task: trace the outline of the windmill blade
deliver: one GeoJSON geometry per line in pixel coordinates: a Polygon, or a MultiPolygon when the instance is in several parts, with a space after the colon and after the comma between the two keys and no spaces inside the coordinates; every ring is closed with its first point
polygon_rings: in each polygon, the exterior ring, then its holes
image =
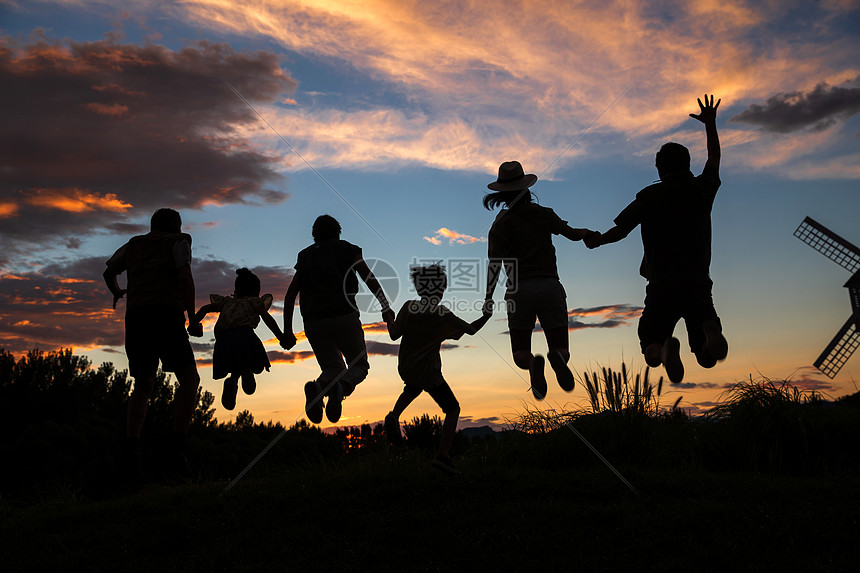
{"type": "Polygon", "coordinates": [[[856,329],[860,330],[860,272],[857,272],[844,286],[849,289],[849,296],[851,301],[852,311],[854,316],[856,329]]]}
{"type": "Polygon", "coordinates": [[[814,363],[814,366],[831,379],[835,377],[860,344],[860,331],[855,323],[857,315],[853,314],[846,322],[814,363]]]}
{"type": "Polygon", "coordinates": [[[809,217],[806,217],[793,234],[814,249],[818,251],[853,273],[860,271],[860,248],[859,248],[809,217]]]}

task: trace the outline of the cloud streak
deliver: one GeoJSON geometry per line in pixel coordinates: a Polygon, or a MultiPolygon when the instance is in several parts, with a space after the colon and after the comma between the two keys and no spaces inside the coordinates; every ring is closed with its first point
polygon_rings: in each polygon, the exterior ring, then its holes
{"type": "Polygon", "coordinates": [[[439,245],[445,240],[447,240],[449,245],[460,244],[460,245],[471,244],[478,242],[487,242],[487,237],[474,237],[470,235],[457,232],[444,227],[442,227],[435,232],[432,237],[424,236],[423,239],[435,245],[439,245]]]}

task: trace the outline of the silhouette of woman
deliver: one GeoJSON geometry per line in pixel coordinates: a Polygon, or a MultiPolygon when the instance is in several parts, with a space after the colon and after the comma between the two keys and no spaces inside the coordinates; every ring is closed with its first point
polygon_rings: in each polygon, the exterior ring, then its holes
{"type": "Polygon", "coordinates": [[[548,391],[544,371],[544,357],[531,353],[531,335],[537,317],[545,334],[548,346],[547,356],[561,389],[570,392],[574,387],[574,378],[567,364],[569,359],[568,320],[566,294],[558,276],[555,252],[552,242],[552,235],[559,234],[572,241],[582,240],[593,232],[586,229],[573,229],[551,209],[535,204],[530,188],[537,180],[537,175],[525,174],[519,161],[501,163],[497,180],[487,185],[492,192],[484,196],[482,205],[489,210],[504,204],[504,209],[498,214],[489,232],[488,245],[489,261],[485,305],[491,305],[496,284],[503,266],[507,276],[505,297],[513,358],[517,367],[529,371],[532,392],[536,399],[542,400],[548,391]]]}

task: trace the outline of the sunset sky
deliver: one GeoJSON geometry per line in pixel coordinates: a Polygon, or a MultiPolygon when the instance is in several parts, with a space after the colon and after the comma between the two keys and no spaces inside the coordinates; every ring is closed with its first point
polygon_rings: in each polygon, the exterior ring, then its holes
{"type": "MultiPolygon", "coordinates": [[[[101,277],[106,259],[132,235],[148,232],[150,214],[162,205],[179,209],[192,240],[198,307],[213,293],[232,294],[236,267],[252,267],[277,302],[272,314],[282,323],[282,301],[298,251],[311,243],[311,222],[325,212],[341,221],[343,238],[362,247],[366,259],[377,264],[395,309],[412,296],[407,269],[415,261],[443,261],[452,273],[447,303],[468,321],[477,318],[486,268],[486,236],[495,215],[480,203],[501,162],[515,159],[541,178],[532,191],[572,226],[606,230],[639,189],[655,181],[654,152],[667,140],[689,146],[696,175],[705,163],[704,128],[688,116],[706,92],[722,99],[717,121],[722,144],[721,187],[713,210],[713,294],[730,346],[729,358],[710,371],[699,368],[678,325],[687,374],[683,384],[664,387],[663,401],[699,411],[712,405],[732,382],[765,376],[836,397],[858,391],[860,353],[832,381],[810,366],[851,312],[844,270],[791,235],[806,215],[860,245],[860,6],[854,0],[525,2],[490,1],[282,0],[141,2],[0,0],[0,347],[15,353],[62,348],[125,368],[122,301],[115,312],[101,277]]],[[[579,373],[604,367],[644,369],[635,331],[646,282],[637,275],[642,248],[637,230],[623,242],[594,249],[556,237],[560,276],[569,298],[572,368],[579,373]]],[[[527,373],[514,368],[502,312],[477,335],[454,342],[443,351],[443,371],[462,406],[461,426],[501,423],[527,408],[562,408],[587,401],[582,387],[567,395],[551,379],[547,401],[536,404],[528,391],[527,373]]],[[[291,424],[303,417],[303,384],[319,373],[306,340],[285,353],[260,324],[273,363],[251,398],[240,393],[235,412],[216,411],[221,422],[248,408],[258,420],[291,424]]],[[[402,388],[396,369],[397,346],[378,323],[380,314],[365,312],[372,374],[345,403],[341,425],[380,421],[402,388]]],[[[221,383],[211,377],[212,314],[203,339],[194,339],[203,387],[220,397],[221,383]]],[[[404,416],[440,413],[431,399],[422,395],[404,416]]],[[[534,349],[545,352],[543,334],[535,332],[534,349]]],[[[294,330],[304,330],[297,311],[294,330]]]]}

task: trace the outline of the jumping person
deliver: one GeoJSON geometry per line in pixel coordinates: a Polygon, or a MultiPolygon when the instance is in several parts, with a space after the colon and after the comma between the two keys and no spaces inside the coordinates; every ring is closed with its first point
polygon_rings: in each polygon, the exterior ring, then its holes
{"type": "Polygon", "coordinates": [[[221,401],[224,409],[231,410],[235,409],[239,378],[241,378],[243,392],[249,396],[256,391],[256,375],[269,370],[271,365],[262,342],[254,332],[261,318],[284,346],[285,342],[280,327],[268,311],[273,301],[271,293],[260,296],[261,286],[259,278],[246,267],[236,270],[233,296],[210,295],[210,303],[201,307],[194,316],[188,329],[190,334],[197,336],[203,335],[201,322],[207,313],[218,312],[219,317],[214,327],[215,343],[213,354],[213,379],[225,378],[221,401]]]}
{"type": "Polygon", "coordinates": [[[367,377],[369,370],[364,334],[355,298],[358,291],[358,276],[362,279],[381,304],[383,321],[389,322],[395,318],[381,287],[363,258],[361,247],[340,239],[341,227],[338,221],[329,215],[322,215],[315,220],[312,229],[313,243],[298,254],[294,275],[285,295],[284,308],[284,340],[288,349],[297,343],[292,324],[295,302],[298,297],[306,334],[321,370],[319,378],[305,384],[306,414],[312,423],[321,423],[323,415],[323,395],[327,396],[324,413],[330,422],[337,423],[342,413],[342,400],[354,391],[355,387],[367,377]]]}
{"type": "Polygon", "coordinates": [[[181,232],[181,216],[176,210],[162,207],[152,215],[150,233],[132,238],[108,259],[103,277],[113,297],[113,308],[127,294],[125,321],[125,344],[130,374],[134,379],[134,387],[129,399],[127,413],[127,453],[131,471],[140,472],[140,438],[149,400],[154,388],[159,361],[163,371],[174,373],[179,383],[174,399],[175,414],[173,428],[171,463],[174,471],[187,474],[189,470],[185,450],[185,439],[197,401],[197,391],[200,381],[194,356],[185,327],[186,317],[194,317],[195,292],[191,266],[191,236],[181,232]],[[127,289],[120,288],[117,277],[127,271],[127,289]]]}
{"type": "Polygon", "coordinates": [[[705,102],[699,99],[700,114],[689,114],[705,126],[708,157],[702,173],[695,177],[690,170],[690,155],[687,148],[675,142],[665,143],[656,155],[656,167],[661,181],[638,192],[635,199],[614,220],[615,225],[605,233],[586,238],[586,246],[592,248],[619,241],[640,224],[644,253],[640,274],[648,280],[643,312],[637,329],[641,347],[647,364],[653,368],[663,364],[671,383],[683,381],[684,367],[680,357],[680,342],[673,335],[675,326],[682,317],[685,321],[690,347],[701,367],[710,368],[727,356],[728,344],[722,333],[722,325],[714,307],[709,269],[711,260],[711,211],[716,194],[721,184],[719,176],[720,147],[716,124],[716,111],[721,101],[705,95],[705,102]]]}
{"type": "Polygon", "coordinates": [[[401,439],[399,419],[406,407],[425,391],[432,397],[445,414],[438,452],[433,462],[435,466],[450,473],[458,473],[450,458],[450,448],[455,435],[460,411],[459,403],[442,374],[440,352],[442,341],[449,339],[457,340],[464,334],[473,335],[485,325],[491,315],[487,305],[482,317],[471,323],[465,322],[439,303],[448,285],[444,267],[437,265],[412,268],[410,275],[420,299],[408,301],[402,306],[394,321],[387,324],[391,339],[396,340],[402,336],[398,357],[398,371],[405,385],[392,410],[385,418],[385,429],[389,441],[396,443],[401,439]]]}
{"type": "Polygon", "coordinates": [[[488,243],[489,262],[485,300],[490,304],[502,267],[507,273],[507,286],[505,295],[508,311],[508,322],[513,358],[517,367],[529,371],[532,392],[536,399],[543,400],[547,391],[543,356],[531,353],[531,338],[537,317],[544,332],[548,346],[547,356],[562,390],[569,392],[574,389],[574,378],[567,364],[570,357],[568,333],[568,311],[565,291],[559,279],[552,236],[558,234],[572,241],[582,240],[594,231],[580,228],[572,228],[551,209],[534,203],[530,188],[539,178],[532,174],[525,174],[519,161],[501,163],[497,180],[487,185],[492,192],[484,195],[483,204],[489,211],[500,205],[506,206],[497,216],[489,232],[488,243]]]}

